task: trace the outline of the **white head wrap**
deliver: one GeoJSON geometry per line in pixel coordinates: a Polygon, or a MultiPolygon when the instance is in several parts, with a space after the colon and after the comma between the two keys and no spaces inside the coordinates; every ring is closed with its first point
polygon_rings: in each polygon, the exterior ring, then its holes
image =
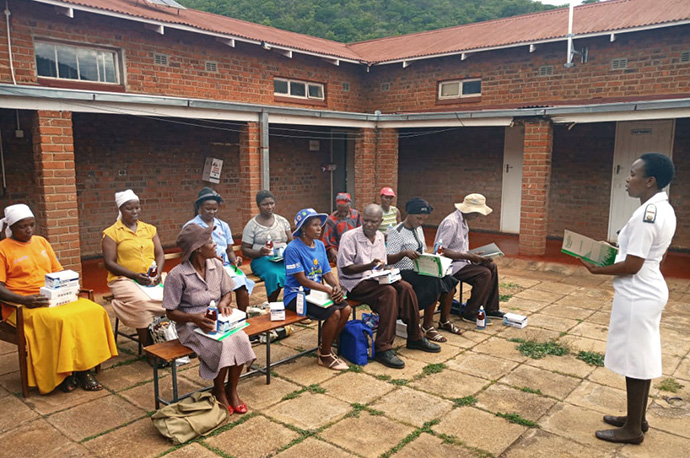
{"type": "MultiPolygon", "coordinates": [[[[139,197],[130,189],[120,192],[115,192],[115,198],[116,204],[118,209],[127,202],[134,200],[139,201],[139,197]]],[[[122,214],[118,211],[118,220],[121,219],[122,214]]]]}
{"type": "MultiPolygon", "coordinates": [[[[9,206],[4,209],[4,213],[5,217],[0,220],[0,222],[7,225],[5,232],[7,237],[12,237],[12,231],[9,227],[21,220],[34,217],[34,215],[28,206],[24,204],[17,204],[9,206]]],[[[0,224],[1,228],[2,224],[0,224]]]]}

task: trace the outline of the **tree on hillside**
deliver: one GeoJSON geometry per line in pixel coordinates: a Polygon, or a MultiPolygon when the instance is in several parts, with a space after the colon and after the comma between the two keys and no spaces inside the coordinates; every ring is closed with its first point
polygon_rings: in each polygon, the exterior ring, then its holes
{"type": "Polygon", "coordinates": [[[547,10],[555,7],[530,0],[263,0],[179,0],[187,7],[197,9],[282,29],[343,42],[352,42],[442,28],[547,10]]]}

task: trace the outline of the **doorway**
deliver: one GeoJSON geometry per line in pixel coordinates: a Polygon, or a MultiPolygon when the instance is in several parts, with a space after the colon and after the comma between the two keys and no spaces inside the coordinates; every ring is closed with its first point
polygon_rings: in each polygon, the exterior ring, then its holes
{"type": "Polygon", "coordinates": [[[524,126],[520,125],[514,125],[514,127],[505,127],[504,159],[503,163],[501,205],[500,226],[500,232],[518,234],[520,229],[521,194],[522,186],[523,147],[524,141],[524,126]]]}
{"type": "Polygon", "coordinates": [[[617,242],[617,234],[627,222],[631,215],[639,206],[639,200],[631,198],[626,193],[625,186],[631,164],[644,153],[657,152],[671,157],[675,125],[675,120],[651,120],[649,121],[617,122],[614,153],[608,234],[608,240],[613,243],[617,242]]]}

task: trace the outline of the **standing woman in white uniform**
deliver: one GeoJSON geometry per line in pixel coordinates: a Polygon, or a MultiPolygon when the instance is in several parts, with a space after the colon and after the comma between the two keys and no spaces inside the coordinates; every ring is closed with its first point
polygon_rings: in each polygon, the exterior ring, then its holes
{"type": "Polygon", "coordinates": [[[676,217],[666,194],[662,189],[668,185],[675,175],[675,168],[668,157],[658,153],[643,154],[633,165],[625,185],[629,196],[640,199],[641,204],[619,234],[619,251],[614,264],[602,267],[584,263],[592,274],[615,275],[613,283],[615,292],[610,320],[605,362],[607,368],[626,377],[627,405],[627,416],[604,415],[603,421],[620,428],[596,431],[596,438],[610,442],[638,444],[642,443],[649,426],[646,420],[646,409],[651,380],[662,375],[661,348],[659,326],[662,312],[668,300],[668,288],[660,271],[659,266],[670,244],[676,228],[676,217]]]}

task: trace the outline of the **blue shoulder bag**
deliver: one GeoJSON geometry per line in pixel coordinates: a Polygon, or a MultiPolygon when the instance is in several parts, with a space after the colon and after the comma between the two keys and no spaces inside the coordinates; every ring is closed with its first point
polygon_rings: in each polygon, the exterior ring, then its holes
{"type": "Polygon", "coordinates": [[[358,365],[366,365],[369,359],[374,359],[374,342],[372,329],[361,320],[350,320],[345,325],[340,335],[339,346],[340,354],[352,363],[358,365]]]}

